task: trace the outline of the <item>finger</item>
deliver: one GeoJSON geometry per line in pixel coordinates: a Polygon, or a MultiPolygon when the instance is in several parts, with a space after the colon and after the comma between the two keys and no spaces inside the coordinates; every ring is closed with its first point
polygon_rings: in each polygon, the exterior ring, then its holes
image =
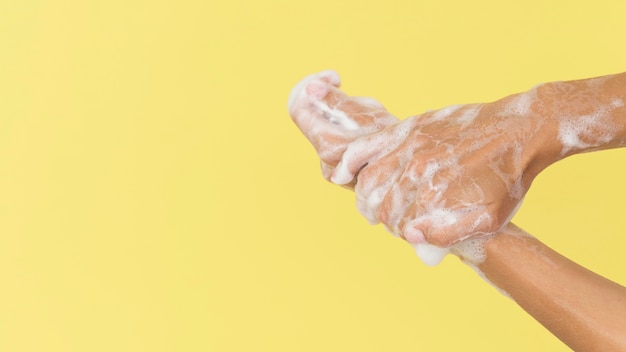
{"type": "Polygon", "coordinates": [[[449,247],[458,242],[471,237],[482,235],[491,234],[497,230],[496,223],[494,217],[490,214],[485,206],[474,206],[476,207],[458,209],[454,210],[444,208],[430,209],[407,223],[404,230],[404,236],[409,242],[421,244],[428,243],[440,247],[445,248],[449,247]]]}
{"type": "Polygon", "coordinates": [[[396,118],[384,109],[380,103],[370,98],[358,98],[350,97],[337,88],[340,82],[337,74],[333,71],[326,71],[305,78],[292,90],[288,104],[291,117],[300,129],[313,145],[324,162],[332,165],[336,165],[348,144],[360,136],[378,131],[385,127],[398,122],[396,118]]]}
{"type": "Polygon", "coordinates": [[[357,172],[378,154],[380,153],[380,149],[376,148],[375,143],[384,141],[381,135],[374,135],[359,139],[349,144],[342,156],[341,159],[330,178],[331,182],[340,185],[352,182],[357,172]]]}
{"type": "Polygon", "coordinates": [[[301,80],[295,87],[291,90],[288,102],[288,109],[291,115],[296,110],[299,104],[307,100],[302,98],[307,96],[305,96],[305,89],[308,84],[313,81],[318,80],[325,82],[335,87],[339,87],[341,82],[339,75],[335,71],[331,70],[327,70],[321,72],[310,75],[301,80]]]}
{"type": "MultiPolygon", "coordinates": [[[[362,137],[349,144],[334,172],[330,180],[336,184],[345,184],[351,182],[354,178],[357,172],[365,165],[378,160],[396,150],[401,144],[405,142],[413,127],[412,121],[404,121],[391,127],[376,133],[362,137]]],[[[415,148],[420,147],[417,143],[410,148],[406,148],[403,152],[403,155],[399,155],[400,158],[410,158],[409,154],[411,154],[415,148]]]]}
{"type": "MultiPolygon", "coordinates": [[[[398,236],[402,237],[402,232],[403,224],[408,214],[414,214],[417,206],[415,200],[418,190],[418,186],[409,179],[403,175],[403,167],[393,167],[389,168],[390,163],[387,159],[391,158],[391,155],[372,165],[374,166],[385,165],[379,172],[375,173],[371,170],[369,165],[359,176],[357,184],[357,191],[361,191],[361,195],[358,204],[359,208],[365,208],[369,210],[369,216],[373,217],[384,224],[388,230],[398,236]]],[[[399,163],[396,159],[395,163],[399,163]]]]}
{"type": "Polygon", "coordinates": [[[327,163],[323,160],[321,160],[320,163],[322,174],[322,175],[326,180],[330,181],[330,177],[331,177],[335,167],[327,163]]]}
{"type": "MultiPolygon", "coordinates": [[[[345,131],[344,127],[333,123],[334,119],[336,120],[344,116],[338,116],[330,117],[325,114],[324,110],[329,110],[328,106],[324,109],[324,104],[322,99],[336,86],[340,83],[338,75],[333,71],[325,71],[307,77],[300,81],[291,91],[288,104],[288,109],[292,119],[309,140],[313,143],[317,150],[320,146],[317,142],[318,136],[326,137],[342,135],[345,131]]],[[[338,111],[336,115],[341,115],[338,111]]]]}

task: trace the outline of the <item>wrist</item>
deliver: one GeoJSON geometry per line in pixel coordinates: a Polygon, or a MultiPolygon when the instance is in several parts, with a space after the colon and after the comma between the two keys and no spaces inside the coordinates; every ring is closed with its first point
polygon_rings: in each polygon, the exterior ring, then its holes
{"type": "Polygon", "coordinates": [[[509,121],[506,128],[506,134],[510,139],[504,142],[508,145],[521,149],[521,159],[517,160],[516,170],[521,173],[524,184],[528,187],[537,174],[552,164],[561,159],[562,145],[558,139],[559,129],[559,121],[545,109],[546,103],[544,84],[522,93],[515,94],[485,105],[484,111],[509,121]]]}
{"type": "Polygon", "coordinates": [[[525,177],[529,183],[542,171],[554,163],[568,156],[563,154],[563,145],[559,138],[559,120],[551,114],[547,114],[541,108],[541,97],[538,96],[536,105],[540,106],[528,116],[532,127],[527,144],[527,160],[525,173],[525,177]]]}
{"type": "Polygon", "coordinates": [[[575,154],[620,147],[624,146],[626,139],[626,94],[624,87],[626,80],[625,74],[583,80],[562,82],[554,82],[541,85],[536,88],[536,102],[533,106],[533,114],[544,121],[546,150],[542,153],[551,155],[550,160],[554,162],[575,154]]]}

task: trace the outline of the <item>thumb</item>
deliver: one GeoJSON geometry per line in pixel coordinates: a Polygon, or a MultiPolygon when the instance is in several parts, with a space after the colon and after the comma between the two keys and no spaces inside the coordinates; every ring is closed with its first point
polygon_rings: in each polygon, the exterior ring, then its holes
{"type": "Polygon", "coordinates": [[[458,240],[459,225],[458,223],[457,214],[453,211],[445,209],[435,209],[407,223],[404,230],[404,236],[406,240],[414,244],[429,244],[444,248],[449,247],[458,240]]]}

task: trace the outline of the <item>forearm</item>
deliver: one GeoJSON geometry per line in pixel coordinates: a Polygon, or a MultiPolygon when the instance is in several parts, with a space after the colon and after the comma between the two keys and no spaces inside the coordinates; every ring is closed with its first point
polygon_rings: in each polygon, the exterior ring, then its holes
{"type": "Polygon", "coordinates": [[[553,82],[540,85],[525,93],[505,98],[504,102],[519,100],[531,102],[527,113],[532,121],[542,125],[535,139],[537,146],[534,150],[535,165],[529,165],[536,168],[538,172],[552,163],[574,154],[626,146],[626,73],[617,74],[581,80],[561,82],[553,82]]]}
{"type": "Polygon", "coordinates": [[[507,293],[525,310],[571,348],[578,351],[626,351],[626,288],[602,277],[565,258],[513,225],[508,225],[502,232],[486,240],[484,244],[485,252],[485,260],[476,265],[490,282],[507,293]]]}

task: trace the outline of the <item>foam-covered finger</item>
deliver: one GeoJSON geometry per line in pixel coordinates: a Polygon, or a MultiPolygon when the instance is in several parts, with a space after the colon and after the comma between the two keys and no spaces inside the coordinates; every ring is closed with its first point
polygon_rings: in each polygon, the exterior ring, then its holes
{"type": "Polygon", "coordinates": [[[486,208],[481,206],[470,208],[464,208],[455,210],[442,208],[432,209],[413,220],[408,222],[404,230],[404,237],[411,238],[418,243],[422,236],[427,243],[440,247],[448,247],[462,240],[472,237],[490,234],[498,229],[494,226],[493,217],[488,213],[486,208]]]}
{"type": "Polygon", "coordinates": [[[291,115],[296,111],[298,107],[304,103],[308,102],[306,95],[306,88],[311,82],[316,81],[320,81],[325,82],[335,87],[339,87],[340,83],[340,79],[338,74],[332,70],[328,70],[310,75],[306,77],[297,83],[291,90],[288,102],[288,109],[291,115]]]}
{"type": "Polygon", "coordinates": [[[308,76],[296,85],[291,92],[289,102],[289,111],[296,123],[300,122],[298,118],[302,109],[316,112],[315,117],[324,119],[332,123],[337,131],[356,131],[360,134],[371,133],[398,122],[397,118],[389,113],[379,102],[372,98],[350,97],[338,88],[340,84],[339,76],[333,71],[326,71],[308,76]]]}
{"type": "Polygon", "coordinates": [[[357,140],[349,145],[343,155],[340,162],[335,169],[331,178],[331,182],[340,185],[350,183],[354,178],[357,172],[373,158],[380,151],[372,147],[371,138],[363,138],[357,140]]]}
{"type": "Polygon", "coordinates": [[[312,143],[320,155],[326,162],[335,165],[348,144],[360,136],[370,133],[374,133],[390,124],[395,123],[396,119],[382,108],[359,103],[358,99],[351,98],[336,87],[339,83],[338,75],[331,71],[310,76],[301,81],[293,90],[290,99],[289,108],[291,117],[303,133],[312,143]],[[337,160],[332,162],[331,158],[337,160]]]}
{"type": "Polygon", "coordinates": [[[389,156],[373,164],[373,170],[368,166],[359,175],[356,191],[359,196],[357,204],[361,212],[367,217],[371,217],[384,224],[388,230],[398,236],[403,237],[402,230],[403,224],[408,214],[413,214],[416,210],[415,198],[416,192],[416,184],[408,182],[407,178],[401,178],[402,171],[402,167],[396,167],[398,161],[390,160],[393,156],[389,156]]]}
{"type": "Polygon", "coordinates": [[[377,160],[391,153],[404,143],[410,132],[412,125],[404,121],[384,130],[360,138],[351,143],[347,148],[331,179],[332,183],[343,184],[350,182],[356,174],[364,165],[377,160]]]}
{"type": "Polygon", "coordinates": [[[360,105],[364,106],[373,107],[371,108],[385,109],[382,103],[375,99],[370,97],[354,97],[354,100],[360,104],[360,105]]]}
{"type": "Polygon", "coordinates": [[[420,228],[424,228],[420,226],[408,225],[404,232],[404,236],[403,236],[405,240],[413,244],[427,244],[426,239],[424,234],[420,228]]]}
{"type": "Polygon", "coordinates": [[[356,204],[358,212],[367,219],[369,223],[373,225],[381,222],[377,215],[377,211],[385,196],[386,191],[383,184],[381,187],[371,187],[365,190],[361,183],[357,182],[354,189],[357,197],[356,204]]]}
{"type": "Polygon", "coordinates": [[[428,266],[434,266],[439,264],[443,260],[446,255],[450,253],[450,248],[444,245],[429,243],[426,238],[424,231],[429,231],[431,230],[430,226],[432,223],[428,216],[409,221],[405,224],[402,236],[415,250],[418,257],[428,266]]]}
{"type": "Polygon", "coordinates": [[[340,77],[338,73],[334,70],[326,70],[318,73],[317,76],[320,79],[326,82],[335,87],[340,87],[341,83],[340,77]]]}
{"type": "Polygon", "coordinates": [[[385,109],[383,105],[373,98],[361,97],[352,97],[348,96],[342,91],[334,87],[331,87],[323,99],[324,103],[330,108],[329,116],[337,120],[338,124],[343,124],[341,116],[332,116],[339,111],[345,113],[350,121],[345,128],[349,128],[348,124],[354,124],[359,127],[354,130],[358,130],[360,135],[376,132],[394,124],[398,123],[399,120],[385,109]]]}
{"type": "Polygon", "coordinates": [[[338,107],[339,102],[347,101],[351,99],[338,88],[340,84],[340,79],[336,72],[332,71],[323,71],[323,72],[309,76],[304,79],[295,86],[291,92],[288,105],[289,111],[296,123],[301,124],[300,115],[304,115],[310,118],[321,120],[325,120],[330,123],[327,128],[336,132],[358,130],[361,126],[350,116],[353,112],[338,107]]]}
{"type": "MultiPolygon", "coordinates": [[[[324,179],[330,182],[330,178],[335,168],[334,166],[328,163],[321,159],[320,163],[322,175],[324,179]]],[[[352,191],[354,191],[354,190],[356,183],[352,182],[341,186],[342,187],[352,191]]]]}
{"type": "Polygon", "coordinates": [[[453,241],[449,231],[454,230],[451,225],[455,225],[458,221],[454,213],[450,211],[442,209],[438,209],[429,211],[408,222],[403,231],[403,236],[410,242],[416,244],[422,244],[427,243],[441,247],[448,247],[453,241]]]}
{"type": "Polygon", "coordinates": [[[320,164],[322,175],[326,180],[330,181],[330,177],[331,177],[333,172],[335,168],[331,165],[322,160],[321,159],[320,164]]]}

